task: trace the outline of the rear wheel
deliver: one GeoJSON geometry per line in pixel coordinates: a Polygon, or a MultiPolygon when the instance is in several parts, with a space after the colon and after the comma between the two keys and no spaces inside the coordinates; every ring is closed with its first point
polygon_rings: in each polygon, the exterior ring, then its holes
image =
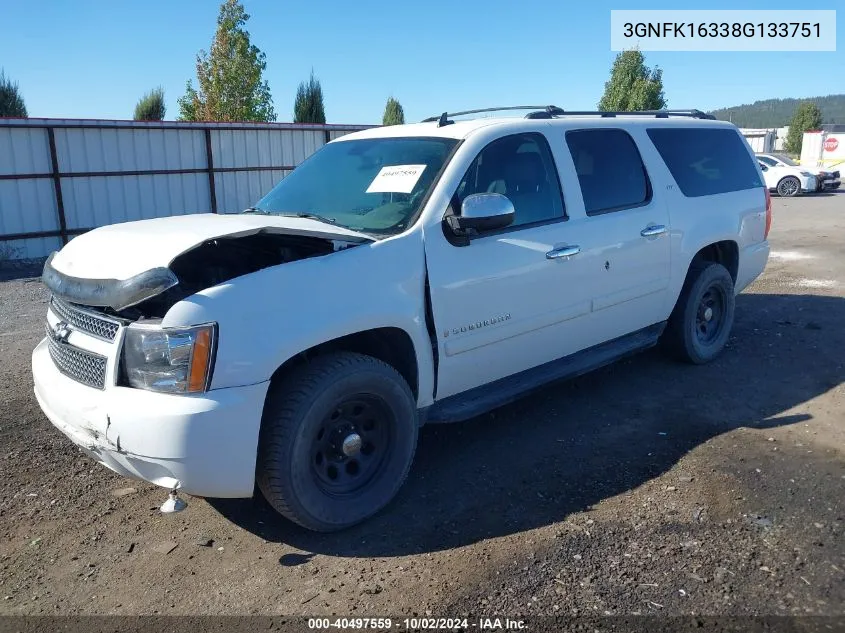
{"type": "Polygon", "coordinates": [[[717,262],[694,262],[690,269],[680,296],[667,325],[663,342],[668,351],[679,360],[696,364],[706,363],[717,357],[727,343],[732,327],[735,308],[734,284],[731,276],[725,267],[717,262]]]}
{"type": "Polygon", "coordinates": [[[408,473],[416,447],[418,422],[414,398],[406,382],[394,368],[375,358],[360,354],[343,352],[322,356],[295,370],[270,389],[263,417],[257,468],[257,484],[268,502],[285,517],[311,530],[326,532],[342,529],[364,520],[384,507],[397,493],[408,473]]]}
{"type": "Polygon", "coordinates": [[[796,177],[788,176],[779,181],[777,188],[778,194],[782,197],[793,197],[797,195],[801,192],[801,186],[800,182],[796,177]]]}

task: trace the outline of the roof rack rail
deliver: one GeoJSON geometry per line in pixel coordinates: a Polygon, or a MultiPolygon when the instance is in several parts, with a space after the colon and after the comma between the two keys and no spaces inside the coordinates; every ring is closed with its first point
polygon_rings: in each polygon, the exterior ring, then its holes
{"type": "Polygon", "coordinates": [[[541,110],[527,114],[525,118],[534,119],[544,119],[565,116],[584,116],[593,115],[600,116],[604,118],[610,118],[618,116],[652,116],[658,118],[681,117],[687,117],[701,119],[715,120],[715,116],[696,109],[686,110],[653,110],[631,111],[565,111],[556,107],[554,111],[549,111],[549,109],[541,110]]]}
{"type": "Polygon", "coordinates": [[[451,116],[458,116],[471,114],[515,110],[537,110],[550,115],[564,112],[561,108],[551,105],[546,106],[514,106],[496,107],[454,112],[444,112],[440,115],[427,118],[421,122],[425,123],[437,121],[440,128],[455,122],[448,119],[451,116]]]}

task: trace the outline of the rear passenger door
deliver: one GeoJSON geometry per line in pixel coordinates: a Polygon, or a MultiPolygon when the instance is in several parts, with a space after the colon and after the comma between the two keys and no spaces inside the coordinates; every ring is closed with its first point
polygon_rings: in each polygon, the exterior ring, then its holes
{"type": "Polygon", "coordinates": [[[631,132],[619,128],[568,129],[564,137],[566,149],[571,157],[580,192],[578,220],[569,228],[582,236],[582,254],[596,274],[592,295],[591,324],[597,339],[609,340],[666,320],[665,306],[670,280],[671,257],[669,216],[662,192],[656,191],[631,132]]]}

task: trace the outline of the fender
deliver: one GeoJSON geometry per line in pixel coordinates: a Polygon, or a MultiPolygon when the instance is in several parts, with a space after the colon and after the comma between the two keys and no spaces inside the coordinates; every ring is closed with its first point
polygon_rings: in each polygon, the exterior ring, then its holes
{"type": "MultiPolygon", "coordinates": [[[[744,249],[765,241],[766,206],[764,188],[759,188],[697,198],[686,198],[677,204],[669,200],[672,227],[671,234],[671,281],[665,311],[668,318],[679,296],[692,260],[701,249],[711,244],[722,241],[731,241],[736,243],[741,258],[744,249]]],[[[673,196],[682,196],[677,190],[673,196]]]]}
{"type": "Polygon", "coordinates": [[[218,389],[267,381],[284,362],[315,346],[350,334],[383,327],[399,328],[409,335],[414,347],[418,369],[418,407],[431,405],[434,380],[433,356],[425,319],[425,267],[422,231],[412,230],[404,234],[319,257],[302,260],[264,269],[204,290],[177,303],[167,312],[162,323],[165,328],[213,321],[218,324],[218,345],[211,389],[218,389]]]}

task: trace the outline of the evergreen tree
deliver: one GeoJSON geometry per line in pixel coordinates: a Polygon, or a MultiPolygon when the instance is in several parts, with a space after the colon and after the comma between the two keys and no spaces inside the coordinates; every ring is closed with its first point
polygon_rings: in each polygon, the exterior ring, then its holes
{"type": "Polygon", "coordinates": [[[315,77],[313,70],[308,81],[300,83],[297,92],[294,105],[294,122],[299,123],[307,123],[326,124],[326,119],[321,84],[315,77]]]}
{"type": "Polygon", "coordinates": [[[244,26],[249,18],[241,4],[236,0],[226,0],[221,6],[217,22],[217,29],[209,52],[201,50],[197,56],[196,67],[198,87],[194,89],[191,80],[187,82],[185,95],[178,100],[181,120],[238,121],[250,121],[259,122],[274,121],[276,117],[268,84],[262,75],[266,68],[265,54],[250,42],[250,37],[244,26]]]}
{"type": "Polygon", "coordinates": [[[653,69],[646,67],[643,53],[636,49],[624,51],[618,54],[613,64],[609,81],[605,85],[605,91],[598,105],[599,111],[618,111],[657,110],[665,108],[667,104],[663,91],[662,70],[657,67],[653,69]]]}
{"type": "Polygon", "coordinates": [[[140,121],[160,121],[164,119],[166,111],[166,107],[164,101],[164,90],[160,87],[145,94],[138,102],[135,107],[133,120],[140,121]]]}
{"type": "Polygon", "coordinates": [[[401,125],[405,123],[404,111],[400,103],[395,98],[391,97],[387,100],[383,117],[383,125],[387,126],[394,125],[401,125]]]}
{"type": "Polygon", "coordinates": [[[798,155],[800,155],[802,147],[804,133],[809,130],[819,130],[822,124],[822,113],[818,106],[812,102],[802,102],[796,109],[789,124],[789,128],[785,144],[787,152],[798,155]]]}

